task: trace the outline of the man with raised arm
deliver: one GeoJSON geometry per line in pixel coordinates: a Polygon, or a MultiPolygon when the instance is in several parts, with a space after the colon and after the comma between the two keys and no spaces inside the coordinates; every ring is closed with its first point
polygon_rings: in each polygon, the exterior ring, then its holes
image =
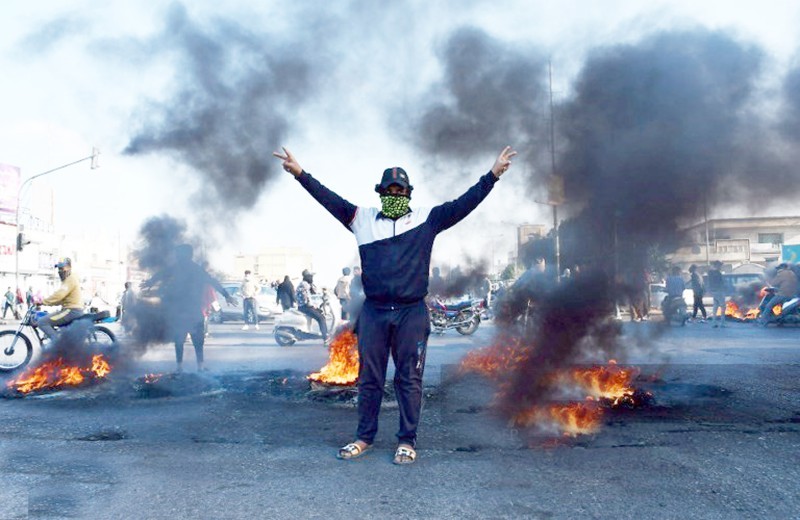
{"type": "Polygon", "coordinates": [[[398,443],[393,460],[394,464],[409,464],[415,462],[417,431],[421,406],[423,369],[430,326],[428,313],[424,298],[427,293],[432,248],[436,235],[462,220],[481,203],[508,168],[516,152],[508,145],[500,153],[490,171],[481,177],[475,185],[457,199],[432,208],[409,208],[413,188],[404,169],[396,167],[386,169],[375,189],[380,198],[381,208],[357,207],[325,187],[302,168],[295,157],[286,149],[272,154],[283,162],[283,169],[292,174],[305,189],[356,237],[361,261],[363,290],[366,298],[356,325],[360,365],[358,380],[358,425],[355,441],[340,448],[337,456],[341,459],[355,459],[371,449],[378,427],[378,418],[390,353],[395,363],[394,385],[400,412],[398,443]]]}

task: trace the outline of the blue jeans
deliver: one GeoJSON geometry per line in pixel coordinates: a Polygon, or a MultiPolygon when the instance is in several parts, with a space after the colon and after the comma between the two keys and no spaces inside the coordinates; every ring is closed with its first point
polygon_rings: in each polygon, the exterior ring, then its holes
{"type": "Polygon", "coordinates": [[[250,323],[250,312],[252,309],[253,323],[257,326],[259,322],[258,315],[258,308],[256,298],[252,297],[250,298],[243,298],[243,316],[245,324],[250,323]]]}

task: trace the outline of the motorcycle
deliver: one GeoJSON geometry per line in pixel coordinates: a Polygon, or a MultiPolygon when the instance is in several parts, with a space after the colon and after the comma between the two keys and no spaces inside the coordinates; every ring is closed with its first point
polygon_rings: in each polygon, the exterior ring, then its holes
{"type": "Polygon", "coordinates": [[[454,304],[447,304],[436,298],[430,298],[428,302],[432,331],[437,334],[442,334],[445,330],[454,329],[462,335],[472,335],[478,328],[481,321],[481,315],[483,311],[484,303],[483,299],[468,300],[454,304]]]}
{"type": "Polygon", "coordinates": [[[682,326],[685,326],[689,317],[683,297],[679,296],[675,297],[665,296],[662,302],[662,312],[666,323],[671,325],[674,324],[682,326]]]}
{"type": "MultiPolygon", "coordinates": [[[[760,320],[764,327],[774,323],[779,326],[786,324],[795,324],[800,323],[800,296],[796,296],[781,304],[781,312],[772,319],[768,321],[760,320]]],[[[763,291],[764,295],[758,309],[763,309],[771,298],[775,295],[776,287],[765,287],[763,291]]],[[[762,314],[766,315],[774,311],[771,309],[765,309],[762,314]]]]}
{"type": "MultiPolygon", "coordinates": [[[[276,341],[280,346],[290,346],[299,341],[310,340],[323,340],[317,321],[295,308],[289,308],[277,317],[273,333],[276,341]]],[[[331,304],[326,288],[324,287],[318,307],[324,316],[330,336],[334,330],[336,323],[336,314],[331,304]]],[[[318,298],[312,297],[312,302],[318,298]]]]}
{"type": "MultiPolygon", "coordinates": [[[[22,368],[30,362],[33,352],[33,344],[30,337],[23,332],[25,328],[29,329],[32,336],[37,342],[41,351],[47,348],[45,344],[45,337],[37,325],[37,321],[48,313],[31,306],[23,317],[17,329],[0,331],[0,372],[13,372],[22,368]]],[[[116,321],[107,310],[102,312],[85,314],[77,318],[68,324],[55,328],[59,333],[64,329],[80,321],[87,321],[91,324],[86,327],[85,336],[82,340],[86,349],[91,352],[111,354],[115,353],[117,349],[116,336],[106,327],[98,324],[116,321]]]]}

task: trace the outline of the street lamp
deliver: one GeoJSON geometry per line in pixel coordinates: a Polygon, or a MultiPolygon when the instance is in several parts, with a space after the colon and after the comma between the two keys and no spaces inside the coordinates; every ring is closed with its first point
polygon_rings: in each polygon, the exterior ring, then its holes
{"type": "Polygon", "coordinates": [[[16,232],[15,271],[15,287],[19,290],[19,253],[25,244],[22,235],[22,228],[19,221],[20,208],[21,204],[20,201],[23,188],[29,183],[35,179],[54,172],[91,159],[90,169],[94,169],[99,168],[98,158],[100,154],[100,150],[93,146],[91,155],[46,171],[35,175],[27,179],[19,186],[16,201],[16,214],[15,218],[16,232]]]}

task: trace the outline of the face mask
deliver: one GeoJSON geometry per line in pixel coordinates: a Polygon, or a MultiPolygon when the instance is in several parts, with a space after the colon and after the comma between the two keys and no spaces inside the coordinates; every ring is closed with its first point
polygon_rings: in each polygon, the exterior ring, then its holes
{"type": "Polygon", "coordinates": [[[396,219],[408,213],[409,209],[410,197],[399,195],[381,195],[380,197],[382,208],[382,212],[387,218],[396,219]]]}
{"type": "Polygon", "coordinates": [[[59,277],[61,281],[63,281],[69,276],[69,272],[61,269],[59,269],[58,272],[59,277]]]}

